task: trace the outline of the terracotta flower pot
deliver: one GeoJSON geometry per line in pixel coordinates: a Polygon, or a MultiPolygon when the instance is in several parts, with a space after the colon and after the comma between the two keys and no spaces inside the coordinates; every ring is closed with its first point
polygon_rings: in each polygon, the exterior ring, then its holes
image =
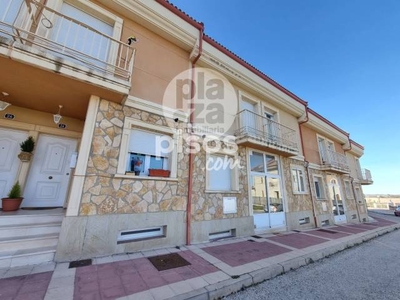
{"type": "Polygon", "coordinates": [[[149,176],[156,177],[169,177],[170,175],[170,170],[156,169],[149,169],[149,176]]]}
{"type": "Polygon", "coordinates": [[[2,210],[5,211],[14,211],[18,210],[24,198],[22,197],[18,198],[2,198],[2,210]]]}
{"type": "Polygon", "coordinates": [[[18,156],[19,159],[24,162],[29,162],[31,160],[32,154],[33,153],[25,152],[21,152],[18,156]]]}

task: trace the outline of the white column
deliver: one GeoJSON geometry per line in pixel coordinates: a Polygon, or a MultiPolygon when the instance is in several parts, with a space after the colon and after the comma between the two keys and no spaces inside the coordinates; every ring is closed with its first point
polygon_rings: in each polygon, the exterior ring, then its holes
{"type": "Polygon", "coordinates": [[[82,140],[79,149],[77,163],[74,174],[72,180],[71,188],[69,196],[66,216],[78,216],[81,200],[83,188],[91,146],[93,137],[96,119],[100,101],[100,97],[92,95],[90,98],[86,116],[86,118],[82,136],[82,140]]]}

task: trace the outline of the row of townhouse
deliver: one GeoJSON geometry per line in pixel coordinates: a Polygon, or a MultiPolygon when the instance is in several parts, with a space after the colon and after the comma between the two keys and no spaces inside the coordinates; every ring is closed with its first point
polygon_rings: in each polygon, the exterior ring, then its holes
{"type": "MultiPolygon", "coordinates": [[[[46,227],[54,226],[53,210],[24,210],[30,213],[18,219],[24,212],[14,214],[0,213],[0,235],[4,226],[40,228],[34,232],[14,233],[15,251],[25,249],[32,259],[23,262],[35,263],[41,259],[64,261],[135,251],[203,242],[230,236],[247,236],[259,233],[318,227],[345,222],[366,222],[367,214],[362,185],[372,183],[370,171],[361,169],[359,160],[363,153],[363,147],[350,139],[348,134],[314,111],[305,102],[204,34],[204,25],[195,21],[165,0],[4,0],[0,8],[0,87],[3,92],[0,105],[0,194],[3,198],[17,179],[24,188],[22,209],[64,207],[58,230],[46,231],[46,227]],[[30,135],[37,141],[33,158],[26,163],[18,160],[19,144],[30,135]],[[213,112],[225,121],[214,128],[212,120],[213,112]],[[226,92],[219,102],[213,102],[211,97],[226,92]],[[217,168],[216,163],[229,162],[229,167],[217,168]],[[196,93],[206,93],[208,97],[192,97],[196,93]],[[25,238],[37,241],[33,244],[23,243],[25,238]],[[46,245],[46,239],[51,232],[53,240],[46,245]],[[212,90],[198,90],[200,84],[212,90]],[[198,117],[199,109],[206,116],[198,117]]],[[[0,265],[19,264],[10,253],[0,252],[0,265]]]]}

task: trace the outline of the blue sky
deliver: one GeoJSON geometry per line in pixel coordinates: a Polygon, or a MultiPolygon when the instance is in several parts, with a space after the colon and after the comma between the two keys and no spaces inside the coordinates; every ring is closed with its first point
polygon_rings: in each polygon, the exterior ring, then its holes
{"type": "Polygon", "coordinates": [[[361,160],[362,167],[371,169],[374,185],[362,187],[365,193],[400,194],[400,1],[396,0],[375,1],[369,0],[334,1],[330,0],[249,0],[245,1],[233,0],[172,0],[171,2],[199,21],[204,22],[206,33],[238,55],[255,66],[301,98],[309,102],[309,106],[340,127],[351,134],[351,138],[365,147],[365,153],[361,160]]]}

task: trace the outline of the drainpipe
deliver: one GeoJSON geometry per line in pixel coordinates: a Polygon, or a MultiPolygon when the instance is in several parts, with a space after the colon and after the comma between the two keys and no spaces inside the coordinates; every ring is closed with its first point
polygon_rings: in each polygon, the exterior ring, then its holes
{"type": "MultiPolygon", "coordinates": [[[[194,157],[192,151],[190,151],[189,154],[188,180],[188,192],[186,224],[186,244],[190,246],[191,234],[191,220],[192,200],[193,178],[193,161],[194,157]]],[[[195,78],[195,72],[196,64],[202,54],[203,47],[204,25],[203,23],[200,23],[199,40],[199,53],[192,62],[191,67],[192,72],[191,73],[191,92],[190,111],[189,122],[191,134],[193,133],[193,117],[194,119],[193,113],[194,105],[193,101],[195,94],[195,86],[194,82],[195,78]]],[[[190,139],[189,144],[190,149],[192,149],[192,139],[190,139]]]]}
{"type": "Polygon", "coordinates": [[[305,120],[301,121],[298,123],[299,127],[301,146],[302,150],[304,158],[305,158],[304,164],[306,169],[308,185],[309,185],[311,200],[312,206],[312,210],[315,227],[318,227],[317,223],[317,219],[315,205],[315,200],[311,189],[311,185],[309,167],[309,162],[306,160],[305,155],[305,150],[304,146],[303,137],[302,127],[301,125],[306,123],[309,121],[308,108],[308,103],[306,103],[305,108],[306,117],[305,120]]]}

